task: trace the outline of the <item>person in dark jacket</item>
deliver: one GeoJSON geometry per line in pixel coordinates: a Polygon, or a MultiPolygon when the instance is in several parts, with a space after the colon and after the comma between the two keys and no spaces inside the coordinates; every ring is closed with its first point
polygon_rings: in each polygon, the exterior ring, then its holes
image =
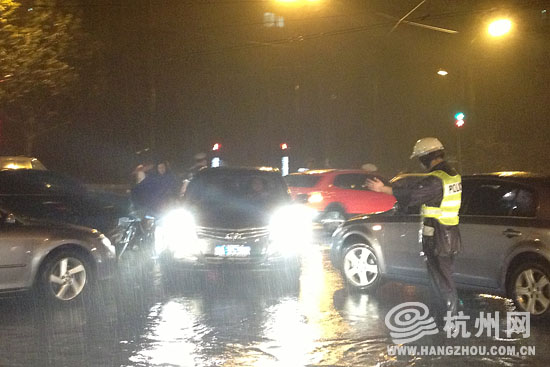
{"type": "Polygon", "coordinates": [[[157,177],[159,188],[158,186],[159,203],[158,212],[166,209],[173,205],[178,198],[181,189],[181,185],[179,181],[172,171],[170,165],[168,161],[160,161],[157,165],[157,177]]]}
{"type": "Polygon", "coordinates": [[[417,158],[429,173],[422,175],[409,175],[398,181],[399,185],[393,187],[387,186],[381,181],[377,179],[369,180],[367,185],[370,190],[394,195],[401,207],[422,206],[421,213],[423,217],[422,240],[423,251],[427,261],[427,268],[437,307],[436,314],[440,320],[445,311],[455,316],[457,309],[458,298],[455,284],[452,278],[454,259],[461,250],[461,239],[458,224],[458,215],[461,203],[461,178],[458,172],[447,163],[444,158],[444,147],[437,138],[425,138],[416,141],[411,158],[417,158]]]}

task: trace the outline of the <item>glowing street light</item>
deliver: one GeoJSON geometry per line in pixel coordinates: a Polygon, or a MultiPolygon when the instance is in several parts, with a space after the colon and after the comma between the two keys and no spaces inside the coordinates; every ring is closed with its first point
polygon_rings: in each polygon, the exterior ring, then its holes
{"type": "Polygon", "coordinates": [[[500,37],[510,32],[511,28],[512,28],[512,24],[511,20],[507,19],[499,19],[489,24],[488,29],[488,33],[493,37],[500,37]]]}
{"type": "Polygon", "coordinates": [[[437,71],[437,74],[441,76],[445,76],[449,74],[448,73],[446,70],[441,69],[437,71]]]}

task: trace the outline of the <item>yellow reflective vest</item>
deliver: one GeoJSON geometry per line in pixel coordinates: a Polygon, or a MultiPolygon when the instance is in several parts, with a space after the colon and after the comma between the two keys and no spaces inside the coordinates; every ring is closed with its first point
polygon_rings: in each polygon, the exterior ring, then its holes
{"type": "Polygon", "coordinates": [[[421,211],[422,217],[432,218],[436,219],[440,224],[449,226],[458,225],[459,223],[459,211],[461,204],[461,195],[462,191],[461,178],[459,174],[452,176],[441,170],[437,170],[426,174],[428,175],[437,177],[442,180],[443,186],[443,198],[439,207],[434,207],[423,205],[421,211]]]}

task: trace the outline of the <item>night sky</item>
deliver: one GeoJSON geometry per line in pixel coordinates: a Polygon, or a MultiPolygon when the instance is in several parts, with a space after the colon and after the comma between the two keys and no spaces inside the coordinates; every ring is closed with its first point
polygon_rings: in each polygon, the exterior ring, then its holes
{"type": "MultiPolygon", "coordinates": [[[[99,45],[92,63],[80,66],[80,85],[88,90],[72,109],[72,126],[43,137],[37,144],[34,154],[48,167],[94,182],[124,182],[142,156],[135,153],[149,147],[157,158],[169,159],[177,170],[191,165],[194,153],[208,152],[214,142],[221,142],[224,161],[231,165],[276,165],[280,156],[279,143],[289,143],[293,169],[303,166],[308,159],[314,159],[320,167],[327,157],[335,168],[357,168],[366,162],[375,163],[387,176],[419,168],[407,159],[415,141],[424,136],[437,136],[447,148],[449,160],[457,160],[457,130],[453,124],[456,111],[466,113],[466,126],[460,130],[464,173],[504,170],[527,170],[550,173],[548,155],[550,100],[550,30],[544,9],[550,10],[549,1],[472,1],[430,0],[419,7],[407,20],[458,31],[455,35],[403,24],[390,33],[396,21],[421,1],[373,0],[323,0],[298,7],[270,0],[80,0],[74,8],[82,18],[83,27],[99,45]],[[500,39],[490,39],[486,34],[487,23],[503,14],[515,22],[511,33],[500,39]],[[265,25],[266,13],[273,13],[282,27],[265,25]],[[444,77],[435,74],[441,67],[450,73],[444,77]],[[153,90],[157,101],[151,104],[153,90]]],[[[16,127],[4,129],[4,151],[20,153],[16,127]]]]}

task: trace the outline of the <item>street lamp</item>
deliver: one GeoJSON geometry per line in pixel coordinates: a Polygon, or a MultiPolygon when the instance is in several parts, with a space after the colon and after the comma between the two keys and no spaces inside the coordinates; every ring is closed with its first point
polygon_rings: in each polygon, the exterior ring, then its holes
{"type": "Polygon", "coordinates": [[[511,28],[512,28],[512,24],[511,20],[507,19],[498,19],[489,24],[488,29],[488,33],[493,37],[500,37],[510,32],[511,28]]]}
{"type": "Polygon", "coordinates": [[[441,69],[437,71],[437,74],[441,76],[445,76],[449,74],[448,73],[446,70],[441,69]]]}

